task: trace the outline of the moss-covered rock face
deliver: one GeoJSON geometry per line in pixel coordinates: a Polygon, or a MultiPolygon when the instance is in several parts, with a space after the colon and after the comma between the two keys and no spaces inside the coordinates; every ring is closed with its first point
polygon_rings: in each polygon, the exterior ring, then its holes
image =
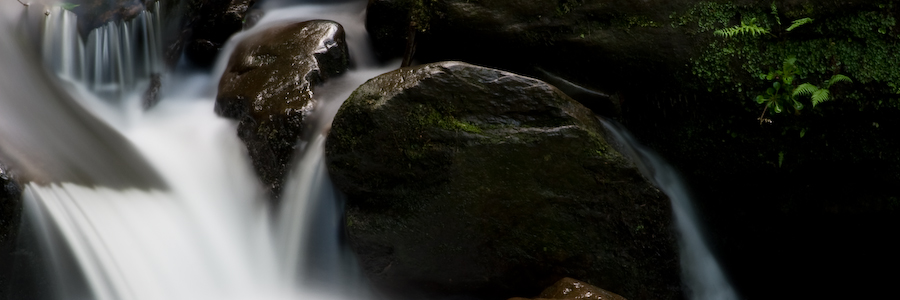
{"type": "MultiPolygon", "coordinates": [[[[423,62],[458,59],[530,73],[535,65],[563,78],[615,96],[621,109],[617,119],[643,142],[661,154],[686,176],[712,237],[710,241],[744,299],[770,297],[772,290],[787,298],[876,296],[890,292],[890,280],[878,275],[900,267],[900,246],[888,245],[885,238],[900,233],[900,189],[894,188],[900,179],[900,72],[900,31],[897,26],[900,4],[889,1],[792,0],[788,1],[646,1],[590,0],[576,1],[437,0],[423,1],[425,17],[383,18],[369,15],[368,29],[385,55],[400,55],[384,45],[403,45],[406,32],[390,33],[403,28],[388,21],[428,20],[428,26],[418,36],[417,59],[423,62]],[[759,77],[782,67],[784,59],[796,57],[796,85],[807,82],[818,86],[835,74],[847,75],[854,83],[839,83],[829,88],[833,99],[813,107],[808,96],[799,98],[805,107],[799,114],[767,112],[760,121],[764,107],[754,101],[777,81],[759,77]],[[714,31],[739,25],[743,22],[766,28],[770,34],[720,37],[714,31]],[[795,20],[812,18],[811,22],[788,31],[795,20]]],[[[371,0],[370,15],[400,0],[371,0]]]]}
{"type": "Polygon", "coordinates": [[[220,81],[215,110],[221,115],[240,120],[238,134],[247,145],[254,166],[264,182],[274,195],[278,195],[296,144],[302,133],[305,118],[314,107],[313,88],[325,80],[342,73],[349,67],[349,56],[342,26],[335,22],[317,20],[278,26],[267,29],[242,41],[235,49],[220,81]]]}
{"type": "Polygon", "coordinates": [[[563,276],[575,276],[630,298],[641,299],[674,299],[680,297],[678,266],[670,227],[671,221],[668,199],[640,175],[639,171],[606,142],[601,125],[591,112],[550,85],[537,80],[501,71],[457,62],[442,62],[386,73],[361,85],[343,105],[335,118],[326,146],[327,165],[336,185],[348,195],[346,222],[350,242],[370,278],[380,287],[400,293],[420,292],[446,294],[461,293],[497,297],[535,294],[563,276]]]}

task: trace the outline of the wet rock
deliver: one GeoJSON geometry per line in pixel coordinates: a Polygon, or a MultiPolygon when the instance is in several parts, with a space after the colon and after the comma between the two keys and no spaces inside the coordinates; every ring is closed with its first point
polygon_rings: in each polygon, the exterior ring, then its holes
{"type": "Polygon", "coordinates": [[[303,130],[304,119],[314,107],[313,87],[334,76],[341,74],[349,67],[349,57],[343,29],[340,24],[330,21],[316,20],[279,26],[266,29],[244,40],[235,48],[220,82],[215,108],[218,114],[239,120],[238,134],[247,145],[254,165],[264,184],[271,189],[274,195],[278,195],[283,178],[294,151],[294,147],[303,130]]]}
{"type": "MultiPolygon", "coordinates": [[[[603,300],[626,300],[624,297],[589,284],[575,279],[566,277],[558,281],[553,285],[544,290],[535,300],[540,299],[574,299],[603,300]]],[[[512,298],[515,299],[525,299],[523,298],[512,298]]]]}
{"type": "Polygon", "coordinates": [[[196,0],[194,4],[193,16],[191,22],[192,34],[185,47],[185,54],[188,59],[201,66],[210,66],[215,61],[220,49],[229,37],[243,28],[245,15],[250,8],[255,4],[256,0],[196,0]]]}
{"type": "Polygon", "coordinates": [[[144,1],[138,0],[75,0],[73,1],[63,1],[70,3],[72,7],[70,10],[78,16],[78,29],[81,34],[86,37],[90,31],[109,22],[118,22],[130,20],[140,14],[144,9],[144,1]]]}
{"type": "Polygon", "coordinates": [[[4,249],[4,246],[9,245],[14,242],[20,220],[20,215],[22,206],[21,197],[21,188],[14,175],[7,166],[0,162],[0,249],[4,249]]]}
{"type": "Polygon", "coordinates": [[[601,124],[591,112],[555,88],[539,80],[458,62],[440,62],[386,73],[360,86],[343,105],[335,118],[326,146],[327,164],[335,184],[347,195],[346,227],[349,240],[369,278],[383,290],[403,294],[415,289],[425,294],[467,294],[482,297],[508,297],[523,293],[537,294],[536,286],[547,286],[562,277],[573,275],[630,297],[646,299],[674,299],[680,297],[677,259],[670,227],[671,220],[668,199],[639,174],[638,170],[606,142],[601,124]]]}
{"type": "Polygon", "coordinates": [[[145,110],[153,107],[159,102],[161,83],[161,74],[151,74],[148,88],[146,90],[142,99],[142,106],[145,110]]]}

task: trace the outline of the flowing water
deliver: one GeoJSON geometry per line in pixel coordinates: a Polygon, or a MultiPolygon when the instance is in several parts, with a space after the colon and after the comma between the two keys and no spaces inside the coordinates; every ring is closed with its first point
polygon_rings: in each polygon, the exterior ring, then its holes
{"type": "MultiPolygon", "coordinates": [[[[195,70],[184,64],[167,73],[161,65],[161,12],[157,4],[130,22],[104,25],[82,39],[75,29],[76,16],[58,7],[36,4],[26,7],[11,0],[0,4],[0,127],[0,157],[12,162],[29,180],[24,195],[29,234],[36,235],[52,272],[52,299],[345,299],[368,298],[368,292],[351,254],[340,244],[341,199],[329,181],[323,159],[324,135],[343,100],[366,79],[396,68],[398,63],[381,66],[372,56],[363,22],[366,1],[347,1],[337,4],[311,4],[289,7],[275,1],[264,2],[265,15],[255,27],[234,36],[225,47],[213,71],[195,70]],[[212,110],[219,76],[235,43],[273,24],[314,19],[332,19],[344,25],[354,69],[316,89],[317,109],[309,125],[311,140],[300,144],[297,161],[285,189],[280,208],[271,210],[251,169],[243,144],[236,138],[236,122],[217,117],[212,110]],[[153,74],[162,74],[162,98],[157,106],[145,111],[141,107],[141,95],[153,74]]],[[[692,299],[736,299],[712,256],[704,246],[681,185],[669,169],[635,146],[631,148],[648,162],[645,166],[673,200],[673,209],[682,232],[681,249],[686,284],[693,290],[692,299]]]]}
{"type": "Polygon", "coordinates": [[[670,199],[674,217],[679,234],[678,238],[680,262],[682,269],[682,279],[686,288],[686,293],[689,299],[702,300],[734,300],[738,298],[733,288],[727,279],[721,267],[706,245],[689,193],[677,172],[652,150],[641,145],[629,132],[619,125],[609,121],[602,121],[605,127],[618,145],[618,149],[624,154],[632,158],[643,174],[654,182],[670,199]]]}

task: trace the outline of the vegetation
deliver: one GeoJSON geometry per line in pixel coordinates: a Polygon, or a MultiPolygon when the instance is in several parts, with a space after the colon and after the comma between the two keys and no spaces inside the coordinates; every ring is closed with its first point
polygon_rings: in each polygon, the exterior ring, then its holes
{"type": "Polygon", "coordinates": [[[756,25],[756,18],[751,18],[748,24],[741,20],[741,25],[735,26],[731,28],[716,30],[714,33],[721,36],[728,37],[732,37],[736,35],[745,34],[750,34],[755,36],[765,34],[770,34],[769,30],[756,25]]]}
{"type": "Polygon", "coordinates": [[[772,70],[767,74],[760,74],[760,78],[765,80],[774,81],[764,94],[756,96],[755,101],[759,104],[764,104],[764,109],[762,114],[759,118],[761,124],[765,120],[764,116],[767,110],[771,108],[774,112],[779,113],[786,111],[786,108],[793,108],[794,113],[797,113],[804,108],[804,104],[797,100],[801,96],[810,96],[813,107],[823,102],[831,99],[829,88],[834,84],[840,82],[853,82],[850,78],[844,75],[839,74],[835,74],[820,87],[809,83],[804,83],[794,87],[794,80],[797,72],[796,61],[796,57],[792,56],[784,60],[781,70],[772,70]]]}

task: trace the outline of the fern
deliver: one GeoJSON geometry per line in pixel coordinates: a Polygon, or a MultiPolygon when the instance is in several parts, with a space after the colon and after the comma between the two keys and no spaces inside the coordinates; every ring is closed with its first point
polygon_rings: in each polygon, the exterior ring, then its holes
{"type": "Polygon", "coordinates": [[[804,83],[794,89],[792,96],[797,97],[797,96],[806,95],[811,95],[820,89],[816,86],[812,84],[808,83],[804,83]]]}
{"type": "Polygon", "coordinates": [[[772,2],[771,7],[771,13],[774,17],[778,25],[780,25],[782,24],[779,16],[778,13],[777,7],[775,2],[772,2]]]}
{"type": "Polygon", "coordinates": [[[843,82],[852,83],[852,80],[848,77],[844,75],[838,74],[837,74],[833,76],[826,82],[825,88],[829,88],[832,85],[839,82],[843,82]]]}
{"type": "Polygon", "coordinates": [[[792,21],[792,25],[785,30],[787,31],[791,31],[795,29],[800,26],[813,22],[813,19],[807,17],[805,18],[799,19],[792,21]]]}
{"type": "Polygon", "coordinates": [[[728,28],[717,30],[714,33],[721,36],[728,37],[732,37],[739,34],[751,34],[755,36],[763,34],[769,34],[769,30],[761,27],[755,24],[756,20],[755,18],[751,19],[749,24],[742,21],[740,25],[728,28]]]}
{"type": "Polygon", "coordinates": [[[811,99],[811,100],[813,107],[822,102],[830,100],[830,93],[828,89],[819,89],[812,94],[811,99]]]}
{"type": "Polygon", "coordinates": [[[849,77],[840,74],[836,74],[826,81],[822,88],[809,83],[802,84],[793,90],[793,97],[802,96],[810,96],[813,107],[821,103],[831,99],[829,88],[834,84],[840,82],[845,82],[852,83],[852,81],[849,77]]]}

